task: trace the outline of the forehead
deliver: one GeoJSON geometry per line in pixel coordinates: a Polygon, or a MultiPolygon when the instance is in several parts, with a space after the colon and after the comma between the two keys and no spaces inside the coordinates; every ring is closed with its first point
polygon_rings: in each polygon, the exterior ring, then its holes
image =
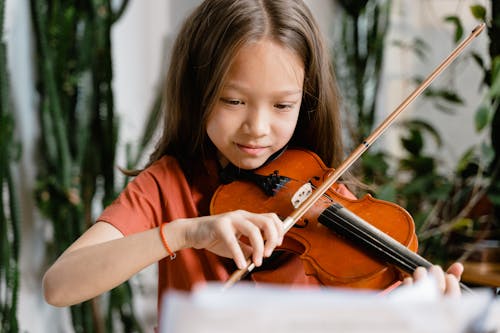
{"type": "Polygon", "coordinates": [[[267,39],[263,39],[258,41],[244,44],[236,53],[231,63],[226,76],[225,86],[230,85],[236,82],[252,84],[261,84],[267,86],[290,86],[290,88],[302,88],[304,76],[304,65],[302,59],[293,51],[273,41],[267,39]]]}

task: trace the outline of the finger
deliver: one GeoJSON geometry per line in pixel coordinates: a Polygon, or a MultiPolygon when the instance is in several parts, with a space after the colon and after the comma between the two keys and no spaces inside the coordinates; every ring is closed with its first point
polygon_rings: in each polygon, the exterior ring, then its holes
{"type": "Polygon", "coordinates": [[[405,277],[403,280],[403,285],[408,286],[413,284],[413,278],[411,277],[405,277]]]}
{"type": "Polygon", "coordinates": [[[455,263],[454,263],[448,268],[447,273],[450,274],[454,275],[457,279],[458,280],[460,280],[461,276],[462,275],[464,270],[464,266],[461,263],[457,262],[455,263]]]}
{"type": "Polygon", "coordinates": [[[264,240],[262,236],[260,228],[258,227],[247,219],[242,219],[234,222],[234,226],[239,233],[244,236],[248,238],[249,241],[252,248],[252,260],[257,267],[261,265],[264,252],[264,240]]]}
{"type": "Polygon", "coordinates": [[[424,279],[427,275],[427,270],[423,267],[417,267],[414,272],[413,274],[413,278],[416,282],[417,281],[424,279]]]}
{"type": "Polygon", "coordinates": [[[445,277],[446,284],[445,295],[454,297],[459,296],[460,296],[461,292],[459,281],[455,275],[451,274],[446,274],[445,277]]]}
{"type": "Polygon", "coordinates": [[[443,292],[445,292],[446,288],[446,283],[445,274],[441,267],[436,265],[434,265],[429,268],[430,275],[431,273],[436,280],[438,288],[443,292]]]}
{"type": "Polygon", "coordinates": [[[240,269],[244,269],[246,266],[246,257],[243,252],[243,250],[237,237],[237,231],[233,226],[230,219],[226,217],[222,217],[217,224],[217,232],[221,240],[225,244],[237,266],[240,269]]]}
{"type": "Polygon", "coordinates": [[[244,254],[245,259],[246,258],[250,258],[252,255],[253,250],[251,246],[245,243],[240,241],[239,244],[244,254]]]}
{"type": "Polygon", "coordinates": [[[274,222],[274,224],[277,230],[278,234],[278,245],[280,245],[282,244],[285,233],[285,230],[283,222],[276,214],[272,214],[274,222]]]}
{"type": "Polygon", "coordinates": [[[239,211],[243,216],[258,227],[261,233],[264,240],[263,256],[269,257],[277,246],[282,243],[283,236],[284,232],[283,224],[276,214],[272,213],[264,214],[258,214],[252,213],[245,211],[239,211]]]}
{"type": "Polygon", "coordinates": [[[281,220],[274,214],[267,214],[263,216],[266,220],[262,227],[261,227],[264,234],[265,239],[264,248],[264,256],[269,257],[276,247],[282,243],[283,235],[283,228],[281,220]]]}
{"type": "Polygon", "coordinates": [[[264,256],[269,257],[274,249],[278,242],[278,231],[276,227],[275,223],[270,214],[265,214],[267,215],[263,215],[253,216],[253,217],[261,230],[262,230],[263,236],[265,240],[264,245],[264,253],[263,251],[264,256]]]}

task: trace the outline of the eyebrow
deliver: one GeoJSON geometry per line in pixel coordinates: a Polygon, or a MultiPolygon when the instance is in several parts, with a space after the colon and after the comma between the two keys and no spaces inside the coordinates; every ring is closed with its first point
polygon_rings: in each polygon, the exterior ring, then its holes
{"type": "MultiPolygon", "coordinates": [[[[273,91],[272,94],[283,95],[291,95],[302,94],[303,90],[301,89],[286,89],[282,90],[273,91]]],[[[234,82],[230,82],[230,83],[224,85],[222,89],[234,89],[245,92],[244,91],[248,90],[248,89],[244,87],[244,86],[234,82]]]]}

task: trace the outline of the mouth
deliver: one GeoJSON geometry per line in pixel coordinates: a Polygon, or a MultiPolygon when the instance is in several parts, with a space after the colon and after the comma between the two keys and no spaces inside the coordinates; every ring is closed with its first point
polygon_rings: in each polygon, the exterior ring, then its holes
{"type": "Polygon", "coordinates": [[[249,145],[239,144],[237,143],[236,145],[240,151],[241,151],[249,155],[256,156],[257,156],[263,153],[267,148],[267,146],[261,146],[249,145]]]}

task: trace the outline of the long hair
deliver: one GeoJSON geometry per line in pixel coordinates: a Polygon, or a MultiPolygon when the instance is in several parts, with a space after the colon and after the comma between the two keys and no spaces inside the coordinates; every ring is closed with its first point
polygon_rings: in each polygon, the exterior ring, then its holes
{"type": "Polygon", "coordinates": [[[331,66],[331,58],[316,22],[307,6],[301,0],[208,0],[201,3],[185,21],[174,44],[164,94],[163,107],[164,119],[162,136],[150,158],[149,165],[166,154],[176,157],[184,168],[213,155],[215,150],[206,133],[206,123],[209,114],[217,100],[229,68],[238,50],[245,44],[267,38],[293,51],[303,61],[305,72],[303,98],[297,126],[290,142],[290,146],[301,147],[314,151],[327,165],[335,166],[341,161],[343,156],[339,110],[339,96],[336,83],[331,66]]]}

